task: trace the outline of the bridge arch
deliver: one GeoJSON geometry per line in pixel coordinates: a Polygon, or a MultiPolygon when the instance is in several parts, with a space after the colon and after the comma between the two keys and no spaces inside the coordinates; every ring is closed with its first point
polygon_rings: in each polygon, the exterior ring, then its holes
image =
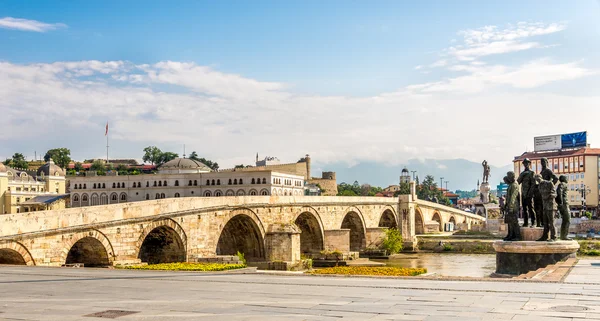
{"type": "Polygon", "coordinates": [[[185,231],[178,223],[171,219],[166,218],[153,221],[144,228],[137,242],[136,247],[138,251],[137,257],[143,262],[151,264],[181,262],[185,262],[187,255],[187,237],[185,231]]]}
{"type": "Polygon", "coordinates": [[[365,221],[363,215],[358,208],[353,206],[346,209],[345,212],[346,213],[343,219],[341,226],[342,229],[350,229],[350,251],[359,251],[366,247],[366,232],[365,221]]]}
{"type": "Polygon", "coordinates": [[[398,226],[398,221],[397,217],[395,213],[391,207],[386,207],[386,208],[381,215],[379,220],[378,227],[396,228],[397,230],[398,226]]]}
{"type": "Polygon", "coordinates": [[[321,218],[317,211],[311,207],[303,207],[293,222],[301,229],[300,242],[301,253],[311,253],[320,251],[324,249],[324,230],[321,218]]]}
{"type": "Polygon", "coordinates": [[[238,252],[243,253],[247,261],[262,261],[265,257],[264,243],[265,229],[259,217],[251,210],[247,208],[242,208],[231,211],[225,218],[224,223],[219,226],[220,233],[216,248],[216,255],[234,255],[238,252]]]}
{"type": "Polygon", "coordinates": [[[34,266],[35,263],[31,254],[24,245],[18,242],[12,241],[0,243],[0,265],[4,264],[25,265],[34,266]]]}
{"type": "Polygon", "coordinates": [[[75,233],[66,240],[63,245],[63,250],[60,256],[60,260],[66,264],[82,263],[86,266],[93,267],[104,266],[108,266],[112,265],[114,258],[114,251],[111,243],[107,237],[100,231],[94,229],[88,231],[75,233]]]}
{"type": "Polygon", "coordinates": [[[438,222],[439,226],[438,230],[441,232],[443,231],[443,221],[439,212],[437,210],[433,213],[432,217],[432,221],[434,221],[438,222]]]}
{"type": "Polygon", "coordinates": [[[425,232],[424,220],[423,215],[419,207],[416,207],[415,210],[415,234],[419,235],[420,234],[424,234],[425,232]]]}
{"type": "Polygon", "coordinates": [[[452,224],[456,225],[456,220],[454,216],[452,215],[449,220],[449,223],[454,223],[452,224]]]}

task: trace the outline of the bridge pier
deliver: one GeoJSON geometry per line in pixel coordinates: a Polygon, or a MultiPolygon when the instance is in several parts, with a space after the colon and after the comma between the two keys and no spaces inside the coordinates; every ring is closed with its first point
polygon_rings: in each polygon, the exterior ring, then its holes
{"type": "Polygon", "coordinates": [[[325,238],[325,250],[330,251],[339,251],[345,254],[350,253],[350,229],[338,229],[334,230],[324,230],[325,238]]]}

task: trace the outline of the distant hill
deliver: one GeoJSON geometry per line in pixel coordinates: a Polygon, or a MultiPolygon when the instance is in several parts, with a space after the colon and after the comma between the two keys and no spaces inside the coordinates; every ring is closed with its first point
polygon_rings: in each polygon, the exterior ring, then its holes
{"type": "MultiPolygon", "coordinates": [[[[463,159],[435,160],[431,159],[421,160],[415,159],[411,159],[404,165],[389,166],[373,162],[364,162],[351,167],[345,164],[337,163],[324,165],[316,164],[312,168],[337,172],[337,183],[345,182],[351,184],[357,180],[360,184],[367,183],[375,186],[386,187],[399,182],[399,177],[404,166],[410,171],[417,171],[416,175],[422,181],[425,176],[429,174],[434,176],[438,185],[440,177],[444,177],[444,181],[449,181],[448,186],[449,190],[472,190],[476,188],[477,182],[482,180],[483,169],[481,163],[474,162],[463,159]]],[[[501,167],[491,166],[491,176],[489,180],[493,190],[499,184],[508,171],[513,170],[512,164],[501,167]]]]}

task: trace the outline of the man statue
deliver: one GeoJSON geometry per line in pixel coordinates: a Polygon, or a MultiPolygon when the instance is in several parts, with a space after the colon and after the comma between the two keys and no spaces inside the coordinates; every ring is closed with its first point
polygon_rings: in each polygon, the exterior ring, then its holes
{"type": "Polygon", "coordinates": [[[550,233],[550,241],[556,241],[556,233],[554,223],[554,202],[557,195],[554,184],[554,180],[558,181],[558,179],[552,171],[546,167],[547,163],[547,159],[543,158],[541,163],[542,163],[543,168],[541,172],[542,180],[539,184],[539,189],[542,197],[543,209],[543,218],[544,228],[542,237],[536,241],[548,241],[548,233],[550,233]]]}
{"type": "Polygon", "coordinates": [[[533,188],[533,192],[534,208],[536,215],[536,220],[537,224],[536,227],[542,227],[544,221],[543,218],[543,205],[542,196],[539,187],[539,185],[542,180],[542,176],[538,174],[535,174],[534,177],[535,183],[536,183],[533,188]]]}
{"type": "Polygon", "coordinates": [[[487,183],[490,175],[490,167],[485,159],[482,164],[484,172],[483,173],[483,179],[482,183],[487,183]]]}
{"type": "Polygon", "coordinates": [[[533,206],[533,191],[535,184],[534,176],[534,172],[530,170],[531,161],[527,157],[522,162],[525,169],[520,175],[517,181],[521,186],[521,191],[523,207],[523,216],[524,220],[523,227],[528,227],[528,217],[531,221],[532,228],[535,224],[535,214],[533,206]]]}
{"type": "Polygon", "coordinates": [[[557,188],[557,194],[556,201],[558,206],[558,210],[561,216],[562,220],[560,235],[560,240],[569,240],[567,238],[570,222],[570,214],[568,196],[568,179],[566,175],[562,175],[558,178],[560,182],[557,188]]]}
{"type": "Polygon", "coordinates": [[[508,226],[508,231],[507,235],[504,239],[504,241],[518,241],[521,239],[520,232],[520,228],[518,222],[518,216],[520,207],[519,200],[519,187],[515,179],[515,173],[510,170],[504,178],[504,182],[509,185],[507,193],[507,198],[505,206],[505,217],[504,221],[508,226]]]}

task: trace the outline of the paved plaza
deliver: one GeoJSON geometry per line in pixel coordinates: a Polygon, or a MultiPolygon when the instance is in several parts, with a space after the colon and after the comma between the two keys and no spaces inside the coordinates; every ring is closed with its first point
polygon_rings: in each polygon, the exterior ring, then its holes
{"type": "Polygon", "coordinates": [[[4,266],[0,267],[0,320],[100,320],[89,315],[110,310],[125,311],[107,315],[120,320],[384,320],[575,320],[600,320],[600,260],[580,260],[568,277],[561,283],[498,281],[451,281],[412,279],[329,277],[265,274],[261,273],[235,274],[142,271],[4,266]]]}

